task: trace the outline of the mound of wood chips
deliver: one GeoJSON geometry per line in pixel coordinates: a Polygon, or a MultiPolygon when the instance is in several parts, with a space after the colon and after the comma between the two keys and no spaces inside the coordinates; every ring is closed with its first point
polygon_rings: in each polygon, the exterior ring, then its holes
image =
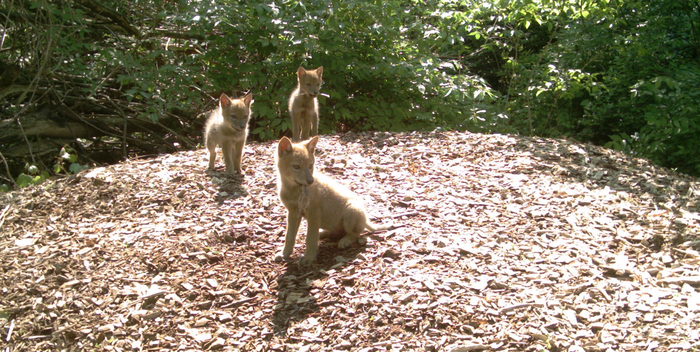
{"type": "Polygon", "coordinates": [[[317,264],[302,269],[296,263],[304,248],[304,224],[291,260],[281,264],[272,260],[284,241],[285,211],[277,197],[274,161],[276,142],[246,146],[243,176],[225,177],[220,158],[217,172],[205,172],[207,156],[204,150],[132,160],[117,165],[96,168],[40,186],[0,195],[0,350],[5,351],[184,351],[207,350],[239,351],[659,351],[700,349],[700,237],[700,181],[605,149],[561,140],[448,132],[444,133],[358,133],[321,137],[316,168],[345,183],[361,197],[375,222],[395,224],[394,229],[369,235],[368,244],[338,251],[336,243],[322,241],[317,264]]]}

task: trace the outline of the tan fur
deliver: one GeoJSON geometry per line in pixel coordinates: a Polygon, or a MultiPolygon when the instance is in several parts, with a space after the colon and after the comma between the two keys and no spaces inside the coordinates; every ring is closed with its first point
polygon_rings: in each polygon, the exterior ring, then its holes
{"type": "Polygon", "coordinates": [[[230,99],[226,94],[222,94],[219,100],[219,107],[211,112],[205,126],[205,144],[209,152],[209,170],[214,171],[216,155],[216,145],[221,146],[225,165],[226,173],[230,174],[239,173],[241,170],[241,162],[243,149],[245,144],[248,132],[248,122],[250,118],[250,107],[252,103],[252,93],[249,93],[241,99],[230,99]]]}
{"type": "Polygon", "coordinates": [[[319,92],[322,81],[323,66],[313,70],[306,70],[300,66],[297,72],[298,80],[298,86],[291,95],[289,101],[289,109],[291,117],[292,127],[292,140],[295,141],[305,140],[312,136],[318,135],[318,125],[319,121],[318,112],[318,103],[317,96],[319,92]]]}
{"type": "Polygon", "coordinates": [[[275,260],[288,259],[293,250],[297,234],[302,218],[307,220],[306,252],[299,262],[304,265],[314,262],[317,256],[319,237],[341,237],[338,245],[341,249],[346,248],[355,243],[365,244],[367,239],[359,235],[366,229],[373,231],[388,228],[388,225],[375,225],[368,220],[364,206],[356,195],[327,176],[319,172],[314,173],[314,152],[318,139],[318,135],[307,141],[293,144],[286,136],[279,141],[277,154],[278,180],[278,195],[288,211],[285,241],[282,251],[276,256],[275,260]],[[320,228],[325,231],[319,233],[320,228]]]}

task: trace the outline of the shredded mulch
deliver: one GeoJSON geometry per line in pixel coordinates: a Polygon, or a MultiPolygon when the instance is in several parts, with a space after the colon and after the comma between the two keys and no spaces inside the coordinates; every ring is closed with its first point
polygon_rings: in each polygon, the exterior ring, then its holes
{"type": "Polygon", "coordinates": [[[178,351],[212,350],[233,351],[639,351],[700,350],[700,213],[700,181],[606,149],[563,140],[447,132],[443,133],[358,133],[321,137],[316,168],[346,184],[362,198],[374,222],[395,224],[394,229],[368,234],[368,244],[339,251],[337,243],[322,241],[317,264],[299,268],[298,259],[304,251],[305,224],[301,229],[293,256],[287,263],[272,261],[283,242],[286,211],[276,196],[275,142],[246,145],[243,176],[227,177],[220,158],[216,172],[206,172],[207,154],[202,150],[130,160],[117,165],[96,168],[39,186],[0,195],[0,350],[5,351],[178,351]]]}

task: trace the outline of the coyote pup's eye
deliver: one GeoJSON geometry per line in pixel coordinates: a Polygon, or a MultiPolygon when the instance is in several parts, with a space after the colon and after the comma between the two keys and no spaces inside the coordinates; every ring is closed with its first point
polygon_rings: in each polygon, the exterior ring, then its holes
{"type": "Polygon", "coordinates": [[[291,166],[294,168],[292,169],[298,170],[302,167],[299,166],[301,165],[295,164],[291,166]]]}

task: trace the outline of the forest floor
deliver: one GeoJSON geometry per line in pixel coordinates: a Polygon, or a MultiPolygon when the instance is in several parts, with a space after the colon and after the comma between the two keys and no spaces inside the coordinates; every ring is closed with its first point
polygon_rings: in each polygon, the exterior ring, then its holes
{"type": "Polygon", "coordinates": [[[249,144],[244,152],[244,175],[226,177],[219,157],[216,172],[205,172],[208,155],[203,149],[99,167],[36,187],[0,194],[0,351],[164,351],[229,350],[252,351],[659,351],[700,349],[700,181],[603,148],[562,140],[449,132],[445,133],[358,133],[321,137],[316,158],[317,170],[331,175],[360,195],[375,222],[396,224],[394,229],[367,234],[368,244],[339,251],[336,243],[322,241],[317,263],[307,268],[296,265],[304,249],[304,224],[289,262],[273,262],[283,242],[286,211],[276,196],[275,142],[249,144]]]}

